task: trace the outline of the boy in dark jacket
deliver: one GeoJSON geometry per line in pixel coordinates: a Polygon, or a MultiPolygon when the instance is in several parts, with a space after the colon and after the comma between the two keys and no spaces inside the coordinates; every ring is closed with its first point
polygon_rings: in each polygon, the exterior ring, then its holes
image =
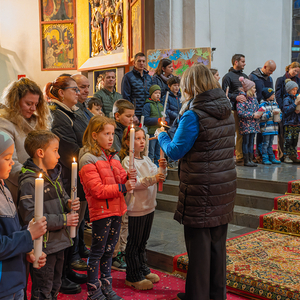
{"type": "MultiPolygon", "coordinates": [[[[172,125],[174,121],[177,117],[179,114],[181,107],[181,103],[180,82],[180,78],[176,76],[172,76],[167,82],[169,90],[169,94],[167,102],[166,111],[166,112],[170,119],[170,125],[172,125]]],[[[165,105],[166,95],[162,98],[162,104],[165,105]]]]}
{"type": "Polygon", "coordinates": [[[24,164],[19,177],[19,213],[24,224],[27,224],[34,214],[35,188],[35,180],[41,173],[44,180],[44,214],[46,218],[48,226],[48,230],[43,242],[43,250],[48,256],[47,262],[45,267],[40,269],[32,269],[32,297],[39,299],[56,299],[61,285],[61,281],[64,257],[64,250],[68,247],[72,246],[72,241],[69,235],[69,230],[66,226],[77,226],[79,218],[77,213],[70,213],[71,209],[75,211],[79,210],[80,206],[79,197],[71,201],[63,187],[62,181],[60,177],[61,173],[61,166],[58,162],[59,156],[58,152],[59,144],[59,138],[51,132],[45,131],[32,131],[28,135],[25,141],[25,149],[30,157],[24,164]]]}
{"type": "Polygon", "coordinates": [[[284,141],[284,162],[289,163],[300,163],[300,161],[297,157],[297,146],[300,129],[300,114],[299,116],[300,111],[298,107],[300,103],[300,96],[296,97],[297,92],[299,88],[298,84],[290,79],[286,79],[285,88],[288,94],[286,94],[283,100],[283,109],[284,141]]]}
{"type": "Polygon", "coordinates": [[[123,99],[119,99],[114,103],[113,108],[113,114],[116,121],[116,125],[114,138],[113,147],[117,152],[119,152],[121,148],[124,129],[133,124],[134,119],[135,109],[133,104],[127,100],[123,99]]]}
{"type": "MultiPolygon", "coordinates": [[[[33,240],[42,236],[47,230],[47,224],[45,216],[35,223],[31,220],[28,227],[22,229],[19,220],[17,212],[9,190],[4,184],[3,180],[8,178],[11,168],[14,163],[12,158],[14,151],[14,142],[6,132],[0,132],[0,295],[6,299],[23,299],[24,295],[24,289],[26,286],[26,273],[25,254],[28,253],[27,260],[33,262],[35,258],[32,251],[33,247],[33,240]]],[[[44,267],[46,260],[46,255],[43,253],[39,260],[39,267],[44,267]]]]}
{"type": "MultiPolygon", "coordinates": [[[[161,94],[161,90],[160,86],[156,85],[152,85],[149,90],[150,98],[145,100],[145,104],[142,111],[142,115],[144,116],[144,123],[147,128],[150,138],[154,136],[156,129],[162,126],[161,123],[161,119],[163,116],[163,112],[164,108],[160,101],[161,94]]],[[[158,168],[159,166],[158,161],[160,157],[160,146],[157,139],[153,139],[149,141],[149,158],[154,161],[158,168]]],[[[168,125],[169,122],[169,118],[166,112],[165,120],[168,125]]]]}

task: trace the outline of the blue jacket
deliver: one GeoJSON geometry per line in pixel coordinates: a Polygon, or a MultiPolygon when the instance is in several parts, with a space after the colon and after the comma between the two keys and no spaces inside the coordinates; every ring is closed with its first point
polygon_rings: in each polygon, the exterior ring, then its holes
{"type": "MultiPolygon", "coordinates": [[[[281,110],[283,111],[283,100],[287,93],[285,87],[285,80],[290,77],[287,77],[287,74],[286,74],[281,77],[277,78],[275,86],[275,97],[278,104],[281,110]]],[[[299,88],[297,92],[298,95],[300,92],[300,77],[299,79],[296,75],[295,80],[295,82],[298,84],[299,88]]]]}
{"type": "Polygon", "coordinates": [[[166,82],[162,79],[162,77],[156,74],[154,76],[153,74],[152,80],[153,84],[156,84],[160,86],[161,88],[161,99],[163,98],[168,90],[168,86],[166,82]]]}
{"type": "MultiPolygon", "coordinates": [[[[181,94],[179,90],[177,97],[171,92],[169,88],[168,87],[169,95],[166,110],[166,112],[168,115],[170,119],[170,124],[171,126],[178,115],[182,106],[180,101],[181,97],[181,94]]],[[[162,96],[162,103],[164,106],[165,102],[166,94],[163,98],[162,96]]]]}
{"type": "Polygon", "coordinates": [[[283,100],[283,124],[284,126],[289,125],[300,125],[300,118],[299,114],[296,114],[295,109],[296,111],[296,106],[295,102],[296,96],[293,96],[289,94],[286,94],[283,100]]]}
{"type": "Polygon", "coordinates": [[[33,247],[33,243],[31,235],[28,230],[22,230],[16,209],[9,190],[3,184],[2,179],[0,182],[0,293],[1,297],[7,296],[15,293],[26,287],[26,275],[25,254],[31,251],[33,247]]]}
{"type": "Polygon", "coordinates": [[[134,104],[136,101],[135,115],[140,119],[145,101],[145,99],[149,98],[149,89],[153,83],[152,84],[152,79],[147,70],[144,70],[143,76],[141,76],[140,72],[135,69],[125,74],[122,80],[122,94],[123,98],[129,101],[134,104]]]}
{"type": "Polygon", "coordinates": [[[259,104],[262,99],[262,89],[266,87],[267,88],[272,88],[273,90],[273,80],[271,76],[264,75],[261,71],[260,68],[257,68],[256,70],[252,72],[249,76],[249,79],[253,81],[255,83],[256,89],[256,94],[258,102],[259,104]]]}
{"type": "Polygon", "coordinates": [[[278,123],[274,121],[274,116],[272,111],[277,108],[279,108],[278,104],[274,101],[270,101],[262,100],[261,105],[260,103],[259,108],[264,107],[266,110],[263,114],[260,119],[260,128],[262,135],[277,135],[278,133],[278,123]]]}

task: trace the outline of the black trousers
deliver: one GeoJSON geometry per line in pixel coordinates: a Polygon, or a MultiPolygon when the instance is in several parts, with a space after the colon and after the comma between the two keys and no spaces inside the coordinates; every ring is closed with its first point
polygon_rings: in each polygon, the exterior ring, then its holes
{"type": "Polygon", "coordinates": [[[64,258],[64,250],[47,255],[46,265],[40,269],[36,269],[32,267],[31,271],[32,283],[32,294],[31,299],[34,300],[39,299],[37,300],[48,299],[56,299],[61,285],[61,280],[64,258]]]}
{"type": "Polygon", "coordinates": [[[126,271],[126,280],[133,282],[137,282],[142,280],[151,272],[146,263],[147,262],[146,255],[146,245],[149,238],[153,221],[154,215],[154,210],[153,212],[144,216],[134,217],[128,216],[128,235],[126,248],[125,253],[126,262],[127,266],[126,271]]]}
{"type": "Polygon", "coordinates": [[[211,228],[196,228],[185,226],[184,227],[185,242],[189,259],[189,263],[186,281],[185,294],[185,299],[192,300],[226,300],[226,240],[228,224],[223,225],[211,228]]]}

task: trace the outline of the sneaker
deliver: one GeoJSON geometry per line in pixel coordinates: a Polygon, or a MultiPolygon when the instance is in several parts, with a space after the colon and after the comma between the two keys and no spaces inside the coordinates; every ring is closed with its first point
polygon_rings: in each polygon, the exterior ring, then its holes
{"type": "Polygon", "coordinates": [[[107,298],[103,295],[101,287],[101,283],[99,280],[99,282],[95,284],[87,283],[88,292],[87,293],[88,295],[87,300],[107,300],[107,298]]]}
{"type": "Polygon", "coordinates": [[[102,286],[101,288],[103,293],[107,300],[124,300],[123,298],[117,295],[115,291],[113,291],[112,286],[110,282],[111,281],[105,280],[105,282],[102,282],[102,286]]]}
{"type": "Polygon", "coordinates": [[[160,278],[157,274],[151,273],[145,276],[145,278],[149,280],[153,283],[157,283],[160,279],[160,278]]]}
{"type": "Polygon", "coordinates": [[[143,279],[143,280],[136,282],[131,282],[127,280],[125,280],[125,284],[128,286],[132,287],[138,290],[148,290],[153,288],[153,284],[150,280],[146,279],[143,279]]]}
{"type": "Polygon", "coordinates": [[[112,259],[112,266],[111,268],[115,270],[122,271],[126,271],[127,265],[124,261],[123,255],[120,251],[117,256],[112,259]]]}
{"type": "Polygon", "coordinates": [[[285,157],[284,159],[284,163],[293,163],[293,162],[289,157],[285,157]]]}

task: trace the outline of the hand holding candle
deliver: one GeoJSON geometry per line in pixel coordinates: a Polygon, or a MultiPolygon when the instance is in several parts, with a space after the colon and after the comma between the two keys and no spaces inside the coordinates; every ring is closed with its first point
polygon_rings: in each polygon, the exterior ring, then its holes
{"type": "MultiPolygon", "coordinates": [[[[71,173],[71,200],[75,200],[76,197],[77,199],[77,171],[78,165],[74,157],[73,159],[71,173]]],[[[76,226],[71,226],[70,229],[70,236],[71,238],[75,238],[76,236],[76,226]]],[[[72,209],[71,214],[75,214],[75,211],[73,210],[72,209]]]]}
{"type": "MultiPolygon", "coordinates": [[[[44,195],[44,180],[42,177],[42,173],[41,175],[40,173],[39,178],[35,179],[35,207],[34,216],[35,222],[38,222],[43,216],[44,195]]],[[[40,237],[34,240],[34,255],[39,258],[42,254],[42,236],[40,236],[40,237]]],[[[39,267],[37,259],[33,264],[34,269],[39,267]]]]}

